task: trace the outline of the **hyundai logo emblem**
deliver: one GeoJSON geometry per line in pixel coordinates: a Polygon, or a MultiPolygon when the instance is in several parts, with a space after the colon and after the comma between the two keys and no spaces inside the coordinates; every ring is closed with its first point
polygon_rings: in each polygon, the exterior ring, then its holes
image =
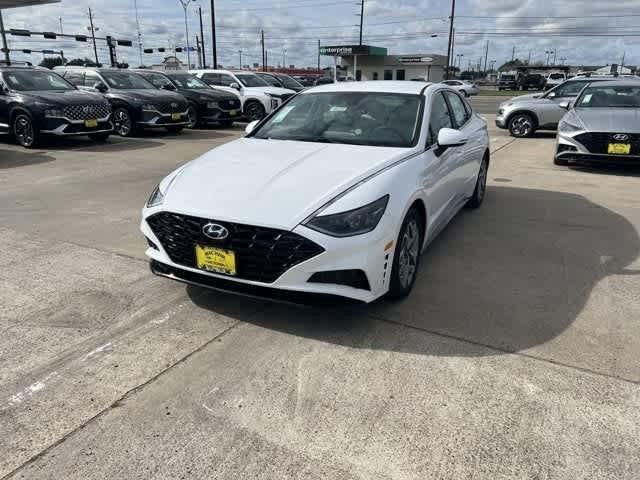
{"type": "Polygon", "coordinates": [[[171,102],[171,107],[173,108],[177,108],[179,105],[177,103],[173,102],[172,104],[171,102]]]}
{"type": "Polygon", "coordinates": [[[214,223],[208,223],[203,226],[203,231],[204,235],[214,240],[222,240],[228,237],[229,233],[228,229],[221,225],[214,223]]]}
{"type": "Polygon", "coordinates": [[[93,109],[89,106],[84,106],[82,109],[82,111],[86,114],[91,113],[93,109]]]}
{"type": "Polygon", "coordinates": [[[629,135],[625,134],[617,134],[613,136],[613,139],[617,141],[625,141],[629,140],[629,135]]]}

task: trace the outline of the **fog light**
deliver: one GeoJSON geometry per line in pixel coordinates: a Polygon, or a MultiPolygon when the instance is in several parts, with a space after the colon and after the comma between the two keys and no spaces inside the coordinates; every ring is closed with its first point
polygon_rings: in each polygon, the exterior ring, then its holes
{"type": "Polygon", "coordinates": [[[332,284],[348,286],[363,290],[370,290],[370,284],[364,271],[355,269],[350,270],[342,270],[318,272],[314,273],[308,280],[309,283],[313,283],[332,284]]]}

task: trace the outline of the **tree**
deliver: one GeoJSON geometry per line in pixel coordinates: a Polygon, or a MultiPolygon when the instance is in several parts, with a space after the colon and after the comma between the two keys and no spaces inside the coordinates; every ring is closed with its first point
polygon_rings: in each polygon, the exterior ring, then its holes
{"type": "Polygon", "coordinates": [[[73,66],[82,66],[97,67],[101,67],[102,65],[101,64],[97,64],[89,58],[85,57],[84,59],[78,58],[73,59],[69,61],[66,65],[73,66]]]}
{"type": "Polygon", "coordinates": [[[505,71],[512,70],[517,67],[524,66],[525,66],[525,63],[519,59],[514,59],[516,60],[511,60],[505,63],[498,68],[499,71],[505,71]]]}
{"type": "Polygon", "coordinates": [[[47,68],[52,69],[57,66],[61,66],[64,65],[64,60],[60,57],[45,57],[39,64],[39,66],[47,68]]]}

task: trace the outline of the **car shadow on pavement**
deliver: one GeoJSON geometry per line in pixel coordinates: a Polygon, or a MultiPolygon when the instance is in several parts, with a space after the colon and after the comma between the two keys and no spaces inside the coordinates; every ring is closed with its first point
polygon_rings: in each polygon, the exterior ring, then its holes
{"type": "Polygon", "coordinates": [[[572,165],[568,166],[573,170],[586,173],[610,175],[615,176],[640,177],[640,165],[620,165],[622,164],[615,165],[604,164],[602,165],[572,165]]]}
{"type": "MultiPolygon", "coordinates": [[[[311,308],[259,302],[259,314],[240,314],[237,318],[263,328],[354,348],[375,349],[433,355],[472,356],[495,355],[496,351],[517,352],[549,342],[567,329],[582,310],[598,282],[610,275],[638,275],[626,267],[640,255],[640,239],[634,227],[626,218],[579,195],[561,192],[491,186],[483,207],[477,211],[463,211],[432,244],[423,256],[419,275],[412,294],[402,302],[379,301],[371,305],[318,307],[311,308]],[[417,330],[466,341],[455,342],[442,338],[422,343],[415,338],[417,330]]],[[[191,298],[199,306],[215,311],[227,294],[187,287],[191,298]]],[[[251,300],[254,313],[257,300],[251,300]]]]}
{"type": "Polygon", "coordinates": [[[226,139],[235,135],[237,131],[229,129],[221,130],[209,129],[205,130],[195,129],[186,129],[179,133],[172,133],[159,130],[153,130],[149,129],[136,134],[137,138],[144,138],[165,139],[169,140],[174,139],[181,139],[185,140],[192,139],[226,139]]]}
{"type": "Polygon", "coordinates": [[[0,170],[7,169],[16,168],[50,162],[55,160],[52,156],[36,151],[32,151],[26,150],[22,151],[18,150],[10,150],[0,149],[0,170]]]}

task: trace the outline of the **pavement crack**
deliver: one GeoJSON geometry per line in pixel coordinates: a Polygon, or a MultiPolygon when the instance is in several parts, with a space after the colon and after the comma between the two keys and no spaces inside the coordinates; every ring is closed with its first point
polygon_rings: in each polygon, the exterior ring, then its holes
{"type": "Polygon", "coordinates": [[[213,337],[203,344],[153,376],[143,383],[131,388],[105,408],[86,420],[76,427],[71,430],[54,442],[37,453],[5,475],[0,478],[0,480],[8,480],[22,470],[41,458],[81,430],[85,428],[93,422],[99,419],[115,408],[121,407],[123,402],[160,378],[195,355],[233,330],[238,326],[244,322],[238,320],[221,332],[213,337]]]}
{"type": "Polygon", "coordinates": [[[494,154],[500,151],[514,143],[518,139],[514,138],[507,143],[503,145],[492,151],[491,150],[491,154],[494,154]]]}

